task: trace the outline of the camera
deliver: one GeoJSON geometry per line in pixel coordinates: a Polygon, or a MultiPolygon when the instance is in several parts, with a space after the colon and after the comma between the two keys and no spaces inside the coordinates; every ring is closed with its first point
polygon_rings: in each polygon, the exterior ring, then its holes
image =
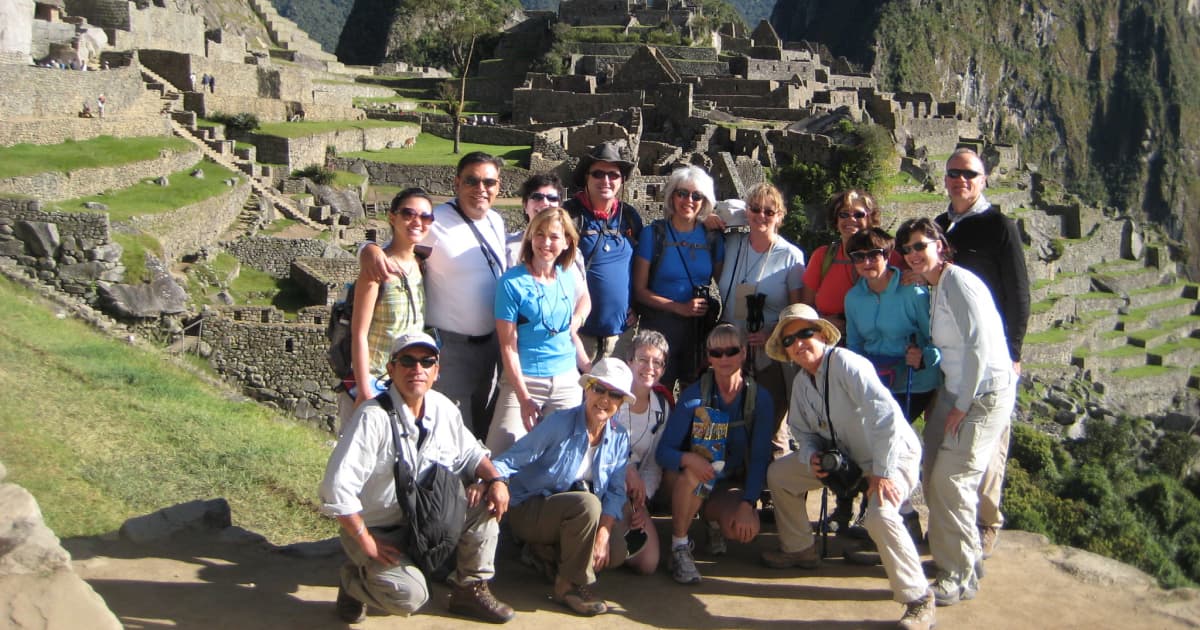
{"type": "Polygon", "coordinates": [[[694,285],[693,290],[693,298],[699,298],[710,302],[714,300],[713,291],[710,285],[694,285]]]}
{"type": "Polygon", "coordinates": [[[746,326],[748,332],[758,332],[763,327],[764,321],[764,309],[766,297],[765,293],[755,293],[746,296],[746,326]]]}
{"type": "Polygon", "coordinates": [[[820,453],[819,462],[821,469],[828,474],[820,481],[838,496],[848,496],[857,491],[864,480],[861,468],[838,449],[829,449],[820,453]]]}
{"type": "Polygon", "coordinates": [[[575,492],[582,492],[593,493],[593,485],[591,480],[576,480],[570,487],[568,491],[575,492]]]}

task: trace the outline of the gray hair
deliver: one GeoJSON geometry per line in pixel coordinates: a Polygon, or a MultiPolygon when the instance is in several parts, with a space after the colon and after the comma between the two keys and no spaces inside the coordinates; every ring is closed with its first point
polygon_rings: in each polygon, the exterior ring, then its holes
{"type": "Polygon", "coordinates": [[[696,222],[702,222],[712,212],[715,205],[715,188],[713,178],[701,168],[693,165],[675,169],[670,175],[664,190],[664,218],[669,221],[672,217],[674,210],[674,191],[682,184],[693,184],[696,191],[701,193],[704,197],[704,201],[697,215],[696,222]]]}
{"type": "Polygon", "coordinates": [[[655,330],[647,329],[642,329],[632,338],[627,358],[628,361],[632,361],[635,357],[637,349],[644,347],[649,347],[657,349],[662,353],[664,360],[669,356],[669,345],[667,340],[663,334],[655,330]]]}
{"type": "Polygon", "coordinates": [[[982,157],[972,147],[962,146],[953,151],[946,161],[947,166],[955,157],[963,155],[969,156],[978,162],[982,170],[982,174],[987,175],[987,166],[982,157]]]}

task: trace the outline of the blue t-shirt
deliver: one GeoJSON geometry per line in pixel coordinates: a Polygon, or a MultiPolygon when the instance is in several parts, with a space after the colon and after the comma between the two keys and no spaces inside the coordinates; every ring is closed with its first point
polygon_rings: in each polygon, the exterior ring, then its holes
{"type": "Polygon", "coordinates": [[[634,251],[633,239],[643,230],[642,220],[636,211],[622,202],[614,216],[607,220],[597,218],[577,197],[563,204],[580,228],[579,249],[585,266],[587,283],[591,301],[591,312],[580,330],[581,334],[597,337],[619,335],[624,329],[631,298],[631,264],[634,251]]]}
{"type": "MultiPolygon", "coordinates": [[[[709,252],[709,244],[704,226],[699,222],[690,232],[678,233],[668,221],[662,220],[654,223],[662,223],[665,231],[660,260],[653,277],[649,278],[649,288],[652,293],[676,302],[688,301],[693,297],[693,288],[698,285],[707,285],[712,277],[714,264],[722,262],[724,255],[724,241],[721,237],[714,240],[714,252],[709,252]]],[[[655,224],[644,228],[638,242],[637,256],[653,264],[655,245],[655,224]]]]}
{"type": "Polygon", "coordinates": [[[524,264],[508,269],[501,277],[495,300],[494,313],[495,319],[517,323],[517,345],[522,375],[536,377],[549,377],[568,372],[576,368],[575,347],[571,337],[570,326],[576,295],[573,275],[559,267],[554,281],[547,284],[538,283],[529,273],[524,264]]]}

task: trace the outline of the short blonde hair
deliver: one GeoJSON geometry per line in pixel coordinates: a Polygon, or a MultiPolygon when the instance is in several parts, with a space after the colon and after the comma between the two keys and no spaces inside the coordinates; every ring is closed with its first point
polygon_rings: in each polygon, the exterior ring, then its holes
{"type": "Polygon", "coordinates": [[[558,221],[562,226],[563,232],[568,242],[568,246],[555,260],[556,265],[565,269],[574,261],[577,255],[578,233],[573,222],[567,212],[562,207],[553,207],[542,211],[532,219],[522,238],[520,253],[520,260],[527,265],[533,260],[532,243],[532,238],[540,230],[544,230],[551,221],[558,221]]]}
{"type": "Polygon", "coordinates": [[[722,347],[728,344],[735,344],[745,349],[747,343],[745,333],[738,327],[730,323],[723,323],[716,326],[709,334],[706,341],[706,346],[710,348],[715,347],[722,347]]]}

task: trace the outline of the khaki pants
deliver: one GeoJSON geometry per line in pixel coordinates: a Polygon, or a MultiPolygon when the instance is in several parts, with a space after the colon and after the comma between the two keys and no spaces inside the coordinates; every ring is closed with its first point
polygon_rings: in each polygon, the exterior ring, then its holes
{"type": "MultiPolygon", "coordinates": [[[[359,601],[394,615],[408,616],[420,609],[430,598],[426,577],[405,553],[397,565],[386,566],[368,558],[354,539],[342,528],[339,538],[350,561],[341,568],[341,585],[353,597],[359,601]]],[[[453,583],[461,585],[490,580],[494,575],[494,561],[499,529],[497,522],[488,511],[485,500],[467,512],[464,530],[457,546],[457,572],[450,578],[453,583]]],[[[403,550],[402,538],[406,526],[384,528],[370,528],[370,532],[377,542],[385,542],[403,550]]]]}
{"type": "MultiPolygon", "coordinates": [[[[519,505],[510,507],[508,517],[514,536],[528,543],[556,546],[559,552],[558,562],[558,575],[577,585],[589,585],[597,581],[592,563],[592,553],[602,509],[599,497],[589,492],[572,491],[555,494],[547,497],[532,497],[519,505]]],[[[610,533],[608,569],[624,563],[628,555],[624,537],[627,527],[623,521],[618,521],[610,533]]]]}
{"type": "MultiPolygon", "coordinates": [[[[919,599],[928,592],[928,582],[924,574],[918,553],[899,513],[899,506],[879,501],[878,497],[871,496],[864,524],[878,550],[896,602],[906,603],[919,599]]],[[[806,492],[822,489],[822,483],[813,473],[810,465],[798,451],[774,461],[768,469],[767,480],[775,506],[775,518],[783,552],[797,552],[810,548],[815,542],[807,511],[806,492]]],[[[913,451],[901,456],[899,460],[899,476],[891,480],[900,495],[901,504],[910,496],[918,480],[919,452],[913,451]]]]}
{"type": "MultiPolygon", "coordinates": [[[[515,390],[506,376],[502,381],[495,410],[485,443],[494,457],[501,455],[527,433],[521,414],[521,407],[515,390]]],[[[583,393],[579,384],[580,376],[577,370],[573,369],[567,373],[549,377],[524,377],[526,388],[533,400],[539,404],[543,417],[558,410],[576,407],[582,403],[583,393]]]]}
{"type": "Polygon", "coordinates": [[[931,552],[940,570],[957,585],[967,585],[974,577],[974,566],[981,554],[977,523],[980,486],[985,473],[996,457],[998,441],[1009,432],[1016,390],[1015,384],[1001,390],[985,394],[976,398],[960,425],[957,436],[945,435],[945,421],[955,401],[955,396],[943,388],[939,392],[933,411],[927,418],[924,434],[925,453],[923,462],[926,500],[929,510],[929,541],[931,552]]]}
{"type": "Polygon", "coordinates": [[[597,337],[583,334],[579,335],[584,347],[585,352],[590,362],[594,363],[599,360],[610,356],[625,360],[631,349],[631,342],[637,330],[637,326],[631,326],[619,335],[597,337]]]}
{"type": "Polygon", "coordinates": [[[1011,435],[1011,421],[1004,428],[1002,433],[997,442],[996,448],[990,463],[981,480],[978,493],[979,501],[977,517],[977,526],[982,527],[990,527],[1001,528],[1004,523],[1004,518],[1000,507],[1011,435]]]}

